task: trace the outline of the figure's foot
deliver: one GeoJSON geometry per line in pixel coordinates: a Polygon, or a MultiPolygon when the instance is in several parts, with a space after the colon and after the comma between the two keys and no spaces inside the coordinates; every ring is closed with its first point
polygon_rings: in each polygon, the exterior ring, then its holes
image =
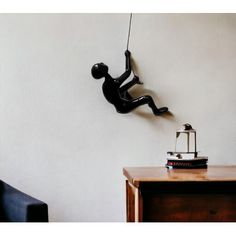
{"type": "Polygon", "coordinates": [[[135,75],[133,79],[134,80],[136,84],[138,84],[142,85],[143,83],[144,82],[140,81],[139,77],[135,75]]]}
{"type": "Polygon", "coordinates": [[[166,107],[162,107],[154,111],[154,114],[158,116],[159,115],[164,114],[162,113],[168,112],[168,108],[166,107]]]}

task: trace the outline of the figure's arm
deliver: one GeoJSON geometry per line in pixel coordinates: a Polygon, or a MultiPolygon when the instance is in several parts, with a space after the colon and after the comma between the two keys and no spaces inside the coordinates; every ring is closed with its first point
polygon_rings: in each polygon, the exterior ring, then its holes
{"type": "Polygon", "coordinates": [[[126,62],[125,71],[120,77],[116,78],[117,82],[118,80],[121,85],[130,75],[131,73],[131,54],[129,50],[126,50],[125,52],[126,62]]]}
{"type": "Polygon", "coordinates": [[[134,76],[134,78],[129,82],[121,87],[120,90],[121,93],[126,91],[136,84],[143,84],[139,79],[139,77],[138,76],[134,76]]]}
{"type": "Polygon", "coordinates": [[[130,75],[131,71],[131,52],[128,50],[125,51],[126,61],[126,66],[125,67],[126,71],[128,71],[130,75]]]}

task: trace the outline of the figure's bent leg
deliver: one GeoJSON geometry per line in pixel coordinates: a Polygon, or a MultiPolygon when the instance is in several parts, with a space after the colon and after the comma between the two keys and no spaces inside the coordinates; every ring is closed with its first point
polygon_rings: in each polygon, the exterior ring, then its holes
{"type": "Polygon", "coordinates": [[[124,85],[120,88],[120,92],[122,93],[126,91],[136,84],[138,83],[134,80],[131,80],[131,81],[124,85]]]}
{"type": "Polygon", "coordinates": [[[120,86],[120,91],[121,93],[126,91],[132,87],[133,86],[137,84],[143,84],[139,79],[139,77],[135,76],[134,77],[132,80],[121,87],[120,86]]]}
{"type": "Polygon", "coordinates": [[[152,110],[155,115],[162,115],[160,114],[164,113],[168,111],[168,108],[166,107],[157,108],[157,107],[154,102],[151,96],[147,95],[145,96],[148,101],[148,105],[152,110]]]}
{"type": "Polygon", "coordinates": [[[130,92],[126,91],[122,93],[121,96],[123,98],[127,100],[130,100],[128,101],[135,99],[128,93],[130,92]]]}
{"type": "Polygon", "coordinates": [[[121,112],[127,112],[131,111],[136,108],[143,105],[148,104],[149,107],[151,108],[154,115],[161,115],[163,113],[168,111],[168,108],[166,107],[157,108],[157,107],[154,102],[151,96],[147,95],[148,96],[144,96],[137,98],[125,103],[125,106],[123,107],[121,112]]]}

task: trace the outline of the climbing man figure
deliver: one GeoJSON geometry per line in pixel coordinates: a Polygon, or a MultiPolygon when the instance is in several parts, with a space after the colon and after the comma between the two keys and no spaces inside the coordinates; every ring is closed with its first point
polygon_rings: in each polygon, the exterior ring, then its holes
{"type": "Polygon", "coordinates": [[[140,81],[138,76],[134,76],[131,81],[122,86],[123,82],[130,76],[131,72],[131,54],[129,50],[125,50],[126,63],[125,72],[121,76],[117,78],[112,78],[108,71],[108,66],[103,63],[98,63],[93,66],[91,70],[92,76],[96,79],[100,79],[104,77],[105,79],[102,89],[103,89],[103,93],[107,101],[115,106],[117,112],[122,113],[127,113],[142,105],[146,104],[151,108],[154,115],[160,115],[168,111],[168,108],[166,107],[157,108],[151,96],[147,95],[136,98],[133,98],[128,92],[129,89],[136,84],[142,84],[140,81]]]}

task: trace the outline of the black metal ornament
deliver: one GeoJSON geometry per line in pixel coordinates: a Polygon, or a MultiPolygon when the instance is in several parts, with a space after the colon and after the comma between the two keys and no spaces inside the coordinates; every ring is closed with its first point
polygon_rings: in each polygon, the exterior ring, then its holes
{"type": "Polygon", "coordinates": [[[91,70],[92,76],[96,79],[100,79],[104,77],[105,79],[102,87],[104,95],[107,101],[115,106],[117,112],[122,113],[128,113],[140,106],[147,104],[151,108],[154,115],[160,115],[168,111],[168,107],[163,107],[159,108],[156,106],[152,97],[148,95],[142,96],[137,98],[133,98],[128,91],[132,87],[137,84],[144,84],[138,79],[140,78],[133,73],[135,75],[131,81],[123,85],[124,81],[127,80],[133,70],[132,71],[131,64],[131,54],[129,50],[128,50],[130,34],[131,26],[132,14],[131,12],[130,17],[128,35],[127,44],[127,48],[125,52],[126,62],[125,71],[120,77],[116,78],[112,78],[108,71],[108,66],[103,63],[98,63],[93,66],[91,70]]]}
{"type": "Polygon", "coordinates": [[[125,52],[126,60],[126,69],[124,73],[120,77],[116,78],[112,78],[108,71],[108,66],[103,63],[98,63],[93,66],[91,71],[92,75],[95,79],[100,79],[104,77],[105,80],[102,87],[104,95],[108,102],[114,105],[118,113],[128,113],[138,107],[147,104],[151,108],[154,115],[160,115],[163,113],[168,111],[168,108],[166,107],[157,108],[151,96],[147,95],[136,98],[133,98],[128,91],[130,88],[136,84],[142,84],[140,81],[138,76],[134,76],[131,81],[122,86],[123,82],[130,76],[131,72],[131,64],[130,59],[131,55],[130,51],[126,50],[125,52]]]}

